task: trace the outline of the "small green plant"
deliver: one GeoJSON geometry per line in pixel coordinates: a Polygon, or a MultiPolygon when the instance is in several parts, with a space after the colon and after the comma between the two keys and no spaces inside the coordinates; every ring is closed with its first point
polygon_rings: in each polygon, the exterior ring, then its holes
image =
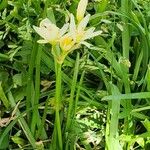
{"type": "MultiPolygon", "coordinates": [[[[79,4],[77,9],[76,20],[73,14],[69,14],[70,18],[70,23],[64,24],[64,26],[60,29],[54,24],[49,20],[47,18],[41,21],[40,26],[40,27],[33,26],[35,30],[44,40],[40,40],[37,42],[42,43],[50,43],[52,47],[52,53],[54,58],[55,66],[56,81],[55,96],[55,127],[53,133],[52,149],[58,149],[62,150],[63,149],[63,145],[65,144],[66,149],[68,149],[68,142],[64,143],[62,141],[62,135],[65,135],[67,133],[68,133],[71,127],[72,117],[73,117],[72,112],[74,112],[75,113],[73,109],[74,98],[72,97],[70,98],[69,105],[67,113],[67,119],[65,127],[65,133],[63,134],[62,132],[62,128],[61,121],[64,118],[60,118],[61,105],[62,101],[61,97],[62,93],[61,94],[62,86],[61,88],[62,80],[62,71],[61,67],[67,55],[74,50],[80,47],[81,44],[85,44],[88,48],[90,45],[89,43],[85,42],[85,40],[92,38],[101,34],[101,31],[98,31],[94,32],[95,28],[93,27],[92,27],[87,30],[85,29],[88,23],[90,18],[89,14],[84,17],[84,16],[88,2],[87,0],[80,0],[79,4]],[[68,27],[69,25],[69,29],[68,31],[68,27]],[[77,24],[76,22],[77,19],[77,24]]],[[[75,89],[75,85],[71,85],[73,86],[73,90],[71,91],[72,93],[75,89]]],[[[73,82],[72,82],[72,84],[77,84],[73,82]]],[[[79,57],[78,60],[76,61],[79,61],[79,57]]],[[[73,81],[76,80],[75,78],[73,81]]]]}

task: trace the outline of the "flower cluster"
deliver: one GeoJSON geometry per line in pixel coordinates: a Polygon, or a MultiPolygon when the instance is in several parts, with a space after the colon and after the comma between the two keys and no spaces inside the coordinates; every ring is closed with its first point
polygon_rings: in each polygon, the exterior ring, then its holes
{"type": "Polygon", "coordinates": [[[64,24],[64,26],[60,29],[47,18],[41,21],[40,25],[39,27],[33,26],[34,30],[43,38],[42,40],[38,40],[39,43],[49,43],[53,46],[57,45],[58,44],[61,50],[61,53],[56,57],[60,57],[56,59],[59,60],[59,63],[63,63],[64,60],[68,53],[76,49],[82,44],[83,44],[88,47],[90,46],[90,44],[86,42],[86,40],[94,37],[100,35],[102,31],[98,31],[94,32],[95,28],[93,27],[90,28],[86,30],[86,27],[88,23],[90,18],[90,14],[89,14],[84,17],[86,9],[88,2],[88,0],[80,0],[79,4],[78,5],[76,17],[75,18],[73,14],[70,14],[70,23],[64,24]]]}

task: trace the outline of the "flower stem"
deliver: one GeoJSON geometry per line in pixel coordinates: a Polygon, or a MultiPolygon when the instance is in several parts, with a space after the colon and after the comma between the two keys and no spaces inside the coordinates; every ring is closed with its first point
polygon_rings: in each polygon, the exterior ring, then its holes
{"type": "Polygon", "coordinates": [[[56,106],[55,115],[55,122],[57,133],[56,135],[58,138],[59,149],[62,150],[62,134],[61,127],[60,116],[59,112],[61,105],[60,107],[61,103],[61,64],[59,64],[55,59],[55,69],[56,73],[55,71],[56,75],[56,86],[55,101],[56,106]]]}

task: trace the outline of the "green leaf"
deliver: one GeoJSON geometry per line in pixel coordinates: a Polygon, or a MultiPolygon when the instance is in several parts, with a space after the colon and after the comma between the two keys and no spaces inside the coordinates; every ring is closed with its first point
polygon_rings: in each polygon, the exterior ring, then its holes
{"type": "MultiPolygon", "coordinates": [[[[4,137],[1,143],[0,144],[0,150],[6,150],[4,149],[8,148],[9,144],[9,133],[7,133],[4,137]],[[4,144],[1,144],[2,143],[4,144]]],[[[1,133],[0,132],[0,134],[1,134],[1,133]]]]}
{"type": "Polygon", "coordinates": [[[56,24],[56,22],[53,9],[51,8],[47,8],[47,17],[50,21],[51,20],[52,23],[56,24]]]}
{"type": "Polygon", "coordinates": [[[10,105],[8,100],[7,97],[6,97],[2,87],[2,82],[0,82],[0,101],[1,99],[3,103],[6,108],[8,108],[10,105]]]}
{"type": "Polygon", "coordinates": [[[26,144],[25,143],[25,140],[22,138],[18,136],[15,136],[11,137],[12,141],[17,144],[22,145],[26,144]]]}
{"type": "Polygon", "coordinates": [[[0,3],[0,11],[6,8],[8,3],[8,0],[2,0],[0,3]]]}
{"type": "Polygon", "coordinates": [[[150,121],[148,119],[144,119],[146,120],[142,121],[142,123],[149,133],[150,131],[150,121]]]}
{"type": "Polygon", "coordinates": [[[143,138],[140,137],[136,139],[136,141],[143,149],[145,144],[145,143],[143,138]]]}
{"type": "Polygon", "coordinates": [[[13,77],[13,82],[15,85],[16,86],[22,86],[22,74],[15,74],[13,77]]]}

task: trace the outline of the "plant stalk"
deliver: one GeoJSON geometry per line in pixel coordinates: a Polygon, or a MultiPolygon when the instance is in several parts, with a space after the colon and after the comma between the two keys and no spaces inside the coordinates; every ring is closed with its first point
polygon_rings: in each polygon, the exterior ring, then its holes
{"type": "Polygon", "coordinates": [[[61,99],[61,80],[62,76],[61,78],[62,74],[61,67],[62,65],[58,63],[56,59],[55,60],[55,69],[56,73],[55,71],[56,77],[56,86],[55,101],[55,119],[56,131],[57,135],[56,133],[57,138],[56,139],[58,138],[58,143],[56,143],[55,142],[57,148],[57,144],[59,145],[59,150],[60,150],[64,149],[62,147],[62,135],[61,126],[60,115],[61,99]]]}

